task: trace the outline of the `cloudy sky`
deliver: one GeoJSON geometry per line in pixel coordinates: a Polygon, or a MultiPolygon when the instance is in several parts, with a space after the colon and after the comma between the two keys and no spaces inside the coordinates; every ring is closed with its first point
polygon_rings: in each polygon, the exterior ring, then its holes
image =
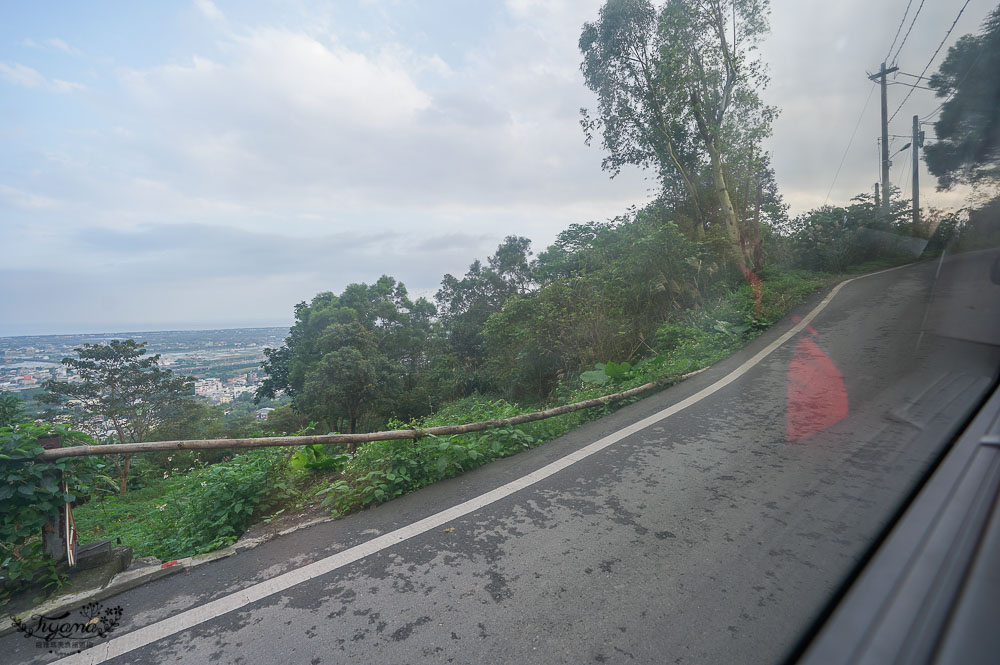
{"type": "MultiPolygon", "coordinates": [[[[650,198],[653,183],[636,170],[612,180],[600,169],[601,149],[584,146],[577,109],[594,104],[581,79],[577,45],[581,24],[596,17],[601,0],[333,0],[141,2],[4,3],[0,10],[0,335],[289,324],[295,302],[387,273],[405,282],[412,293],[431,296],[445,272],[462,273],[474,258],[487,256],[508,233],[528,236],[540,251],[568,224],[610,218],[650,198]]],[[[919,1],[772,0],[772,35],[763,49],[773,77],[765,99],[782,110],[769,146],[781,189],[793,213],[870,190],[877,176],[878,94],[865,76],[885,58],[908,3],[901,41],[919,1]],[[833,179],[859,116],[860,125],[835,185],[833,179]]],[[[897,59],[902,71],[919,75],[956,16],[964,0],[926,0],[897,59]]],[[[938,104],[931,92],[917,89],[891,124],[890,133],[909,134],[912,114],[929,114],[938,104]]],[[[958,36],[975,31],[997,0],[971,0],[929,74],[958,36]]],[[[942,207],[959,203],[957,196],[936,193],[924,172],[921,201],[942,207]]],[[[909,191],[906,152],[896,158],[892,178],[909,191]]],[[[891,113],[910,89],[896,84],[889,89],[891,113]]]]}

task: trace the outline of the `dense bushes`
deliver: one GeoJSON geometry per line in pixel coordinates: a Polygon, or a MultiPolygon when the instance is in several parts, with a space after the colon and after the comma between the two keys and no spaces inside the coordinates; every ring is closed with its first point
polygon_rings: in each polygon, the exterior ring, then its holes
{"type": "Polygon", "coordinates": [[[785,234],[771,238],[771,245],[784,245],[783,258],[787,265],[802,269],[827,272],[843,272],[851,266],[878,259],[902,259],[919,255],[923,244],[913,238],[926,238],[930,235],[925,224],[919,229],[913,229],[910,213],[910,202],[898,196],[896,188],[889,216],[883,216],[872,196],[865,194],[854,197],[851,204],[845,207],[825,205],[797,216],[789,224],[785,234]]]}
{"type": "Polygon", "coordinates": [[[121,537],[124,544],[132,546],[137,556],[152,555],[164,560],[179,558],[209,551],[232,544],[264,512],[288,497],[292,489],[288,468],[289,450],[276,448],[261,448],[203,468],[180,470],[182,475],[168,476],[144,489],[113,500],[92,502],[77,512],[77,523],[81,533],[93,537],[121,537]]]}
{"type": "MultiPolygon", "coordinates": [[[[342,477],[320,492],[327,497],[324,502],[343,514],[365,506],[381,503],[437,481],[449,478],[499,458],[505,457],[561,435],[588,417],[580,413],[574,413],[535,423],[466,434],[439,437],[433,436],[418,439],[374,442],[363,446],[345,468],[342,477]]],[[[534,410],[503,400],[492,400],[473,395],[451,404],[434,416],[412,424],[421,427],[506,418],[534,410]]]]}
{"type": "MultiPolygon", "coordinates": [[[[579,411],[528,424],[460,435],[368,443],[345,466],[342,476],[322,491],[326,503],[342,513],[382,502],[557,437],[620,406],[616,404],[579,411]]],[[[791,274],[778,278],[770,288],[765,288],[761,318],[757,318],[753,295],[748,285],[712,300],[701,309],[680,315],[658,327],[646,358],[634,364],[619,364],[609,381],[582,382],[575,378],[555,383],[545,404],[549,405],[570,403],[629,389],[652,381],[669,379],[706,366],[725,357],[744,344],[778,317],[820,285],[821,281],[791,274]]],[[[395,428],[426,427],[506,418],[539,409],[540,403],[521,404],[474,395],[448,404],[433,415],[407,424],[394,422],[395,428]]]]}
{"type": "Polygon", "coordinates": [[[164,515],[148,551],[160,558],[174,558],[210,551],[234,543],[252,522],[255,512],[280,502],[291,489],[283,476],[288,460],[288,452],[275,448],[261,448],[239,455],[228,461],[215,464],[188,475],[165,495],[162,507],[164,515]]]}
{"type": "Polygon", "coordinates": [[[89,436],[57,426],[28,424],[0,427],[0,573],[3,583],[0,598],[4,597],[18,585],[43,580],[59,585],[62,578],[51,559],[43,556],[42,530],[48,519],[66,503],[77,500],[77,492],[83,498],[93,491],[92,484],[99,470],[99,463],[92,458],[64,458],[50,463],[33,459],[44,451],[38,439],[57,438],[61,445],[92,443],[89,436]],[[64,492],[61,485],[67,482],[69,493],[64,492]]]}
{"type": "Polygon", "coordinates": [[[574,375],[595,362],[626,360],[649,350],[648,342],[657,324],[672,314],[698,304],[703,299],[702,289],[717,268],[705,246],[687,240],[676,225],[638,215],[611,225],[576,225],[559,235],[555,244],[540,256],[535,268],[543,284],[534,292],[508,301],[503,309],[487,319],[483,332],[487,353],[486,367],[497,391],[509,397],[543,399],[550,394],[559,376],[574,375]]]}

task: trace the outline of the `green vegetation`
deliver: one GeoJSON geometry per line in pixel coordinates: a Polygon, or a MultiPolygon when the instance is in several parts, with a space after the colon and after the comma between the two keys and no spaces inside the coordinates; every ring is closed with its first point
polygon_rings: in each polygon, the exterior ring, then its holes
{"type": "Polygon", "coordinates": [[[57,426],[17,424],[0,427],[0,577],[3,583],[0,589],[1,600],[21,585],[41,581],[59,586],[63,579],[52,560],[42,555],[42,529],[46,522],[64,503],[77,501],[77,493],[84,498],[95,490],[93,484],[101,464],[92,458],[66,458],[53,462],[43,462],[32,459],[43,451],[39,439],[58,438],[62,445],[93,443],[87,435],[57,426]],[[69,483],[70,493],[63,491],[62,482],[69,483]]]}
{"type": "Polygon", "coordinates": [[[24,413],[24,402],[16,396],[10,393],[4,391],[0,391],[0,427],[8,427],[20,422],[24,413]]]}
{"type": "Polygon", "coordinates": [[[104,497],[75,510],[77,529],[90,540],[100,538],[119,538],[139,556],[153,555],[166,561],[205,552],[232,544],[252,522],[254,516],[289,497],[292,490],[289,479],[289,451],[265,447],[214,464],[151,482],[147,487],[122,496],[104,497]]]}
{"type": "Polygon", "coordinates": [[[946,189],[961,183],[982,187],[994,186],[1000,182],[1000,115],[997,111],[997,103],[1000,96],[1000,37],[1000,7],[996,7],[987,18],[979,35],[964,35],[948,52],[937,73],[930,77],[928,84],[942,98],[941,113],[933,127],[938,140],[925,146],[925,158],[929,171],[938,178],[940,187],[946,189]]]}
{"type": "MultiPolygon", "coordinates": [[[[193,384],[186,378],[173,376],[171,371],[159,368],[159,355],[146,356],[145,344],[130,340],[113,340],[107,344],[86,344],[75,349],[78,358],[64,358],[61,363],[76,373],[78,382],[48,380],[42,385],[47,392],[39,401],[62,408],[60,415],[80,429],[92,429],[96,435],[109,427],[113,428],[119,443],[148,441],[151,430],[185,405],[193,391],[193,384]]],[[[132,454],[109,456],[118,470],[120,493],[126,494],[132,454]]]]}

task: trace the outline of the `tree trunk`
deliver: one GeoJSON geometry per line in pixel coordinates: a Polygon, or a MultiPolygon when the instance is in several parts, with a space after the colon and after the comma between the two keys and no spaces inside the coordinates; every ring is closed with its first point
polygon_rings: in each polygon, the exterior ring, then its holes
{"type": "MultiPolygon", "coordinates": [[[[131,454],[125,454],[122,465],[118,467],[120,478],[120,494],[123,495],[127,494],[127,482],[129,473],[131,454]]],[[[113,418],[112,420],[121,444],[126,444],[126,439],[123,429],[117,418],[113,418]]]]}
{"type": "Polygon", "coordinates": [[[723,215],[726,232],[733,260],[743,273],[747,273],[747,264],[740,239],[739,229],[737,217],[730,195],[722,167],[721,156],[716,148],[709,146],[709,151],[713,173],[713,177],[723,215]]]}
{"type": "Polygon", "coordinates": [[[123,495],[127,494],[127,484],[129,473],[132,453],[126,453],[124,456],[124,460],[120,472],[120,494],[123,495]]]}
{"type": "MultiPolygon", "coordinates": [[[[356,415],[352,412],[349,418],[349,434],[354,434],[356,429],[357,419],[356,415]]],[[[354,441],[348,444],[348,452],[353,455],[356,451],[357,445],[354,441]]]]}

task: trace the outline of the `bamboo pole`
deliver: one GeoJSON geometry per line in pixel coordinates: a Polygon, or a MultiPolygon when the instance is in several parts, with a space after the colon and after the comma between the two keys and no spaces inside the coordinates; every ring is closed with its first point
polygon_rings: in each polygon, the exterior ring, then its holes
{"type": "MultiPolygon", "coordinates": [[[[648,383],[626,391],[508,418],[477,422],[460,425],[438,426],[421,429],[397,430],[367,433],[223,439],[163,441],[155,442],[77,446],[47,450],[39,455],[36,459],[49,460],[73,457],[183,450],[230,449],[323,444],[354,444],[379,441],[422,438],[428,436],[442,436],[472,432],[533,422],[584,409],[624,400],[655,388],[671,383],[671,378],[648,383]]],[[[705,370],[701,369],[681,376],[681,380],[705,370]]]]}

